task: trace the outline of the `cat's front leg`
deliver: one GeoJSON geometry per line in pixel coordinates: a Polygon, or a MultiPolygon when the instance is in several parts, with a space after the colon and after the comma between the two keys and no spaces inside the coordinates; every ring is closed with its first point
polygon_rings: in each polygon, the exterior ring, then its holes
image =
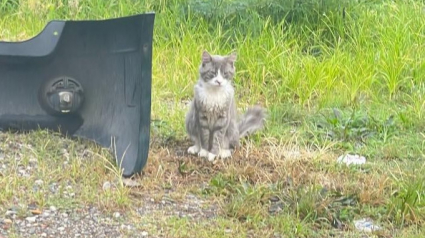
{"type": "Polygon", "coordinates": [[[191,140],[193,141],[194,145],[188,148],[187,152],[194,155],[198,154],[200,151],[201,146],[200,145],[200,126],[196,116],[196,106],[195,101],[192,101],[190,105],[190,109],[186,116],[185,120],[185,124],[186,130],[191,140]]]}
{"type": "Polygon", "coordinates": [[[216,155],[208,151],[210,139],[210,135],[211,133],[210,129],[206,126],[204,126],[203,128],[202,126],[200,138],[201,140],[201,146],[200,150],[198,154],[201,158],[206,158],[210,161],[212,161],[215,159],[216,155]]]}
{"type": "Polygon", "coordinates": [[[214,132],[212,147],[211,152],[212,154],[217,155],[222,158],[227,158],[231,156],[231,152],[228,148],[227,142],[225,136],[225,130],[227,130],[223,127],[224,128],[219,129],[214,132]]]}

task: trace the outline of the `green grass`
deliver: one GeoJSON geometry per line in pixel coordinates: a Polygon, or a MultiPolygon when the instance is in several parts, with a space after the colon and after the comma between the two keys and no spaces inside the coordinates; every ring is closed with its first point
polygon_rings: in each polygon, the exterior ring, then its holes
{"type": "Polygon", "coordinates": [[[13,41],[27,39],[39,33],[48,21],[56,19],[102,19],[152,11],[156,12],[153,59],[152,148],[142,188],[132,189],[121,186],[105,193],[101,188],[104,181],[120,180],[110,161],[110,154],[90,144],[90,159],[82,161],[75,147],[84,146],[84,142],[70,142],[68,170],[62,172],[62,143],[53,142],[56,137],[42,131],[20,137],[13,134],[3,135],[1,149],[11,156],[16,153],[23,157],[20,163],[28,163],[33,156],[40,164],[39,169],[26,180],[16,174],[17,164],[0,177],[0,204],[6,209],[17,200],[25,204],[36,202],[39,207],[59,206],[72,207],[88,204],[95,204],[109,210],[132,207],[139,203],[133,193],[154,192],[160,197],[171,188],[173,196],[180,197],[190,192],[221,205],[219,219],[195,221],[172,217],[160,219],[150,232],[154,234],[163,232],[174,237],[244,237],[265,234],[267,238],[279,233],[288,237],[326,237],[343,233],[347,237],[360,237],[353,225],[353,219],[371,217],[385,228],[378,237],[417,237],[425,235],[422,227],[425,216],[424,192],[425,124],[425,32],[424,3],[420,1],[327,1],[304,1],[306,5],[292,5],[275,1],[236,1],[150,0],[144,1],[122,0],[109,1],[97,0],[23,0],[19,1],[5,0],[0,3],[0,39],[13,41]],[[185,102],[191,99],[201,55],[204,49],[216,54],[225,54],[236,50],[238,57],[235,84],[239,109],[258,103],[266,107],[270,115],[265,131],[244,141],[242,150],[230,161],[213,165],[178,154],[189,145],[184,129],[185,102]],[[14,191],[22,187],[31,188],[38,177],[43,178],[45,186],[56,181],[65,187],[69,184],[80,193],[72,199],[60,194],[45,198],[42,192],[31,194],[14,191]],[[334,164],[341,153],[358,153],[367,156],[367,164],[359,168],[348,168],[334,164]],[[7,141],[18,141],[33,147],[7,150],[7,141]],[[280,213],[273,215],[268,211],[272,201],[282,206],[280,213]],[[336,222],[344,224],[344,228],[331,226],[336,222]],[[198,187],[203,182],[207,187],[198,187]]]}

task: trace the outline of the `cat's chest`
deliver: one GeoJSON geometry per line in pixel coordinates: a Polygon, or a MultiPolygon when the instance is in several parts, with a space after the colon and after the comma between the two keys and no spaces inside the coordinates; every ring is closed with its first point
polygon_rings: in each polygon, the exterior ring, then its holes
{"type": "Polygon", "coordinates": [[[225,87],[218,90],[213,90],[205,88],[199,88],[199,89],[197,93],[197,97],[198,103],[202,106],[204,110],[209,111],[219,111],[228,108],[232,99],[233,95],[233,88],[229,87],[225,87]]]}

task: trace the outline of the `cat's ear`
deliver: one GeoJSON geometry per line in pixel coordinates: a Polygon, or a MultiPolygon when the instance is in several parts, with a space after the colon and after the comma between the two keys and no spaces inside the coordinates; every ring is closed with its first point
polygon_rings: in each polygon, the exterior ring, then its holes
{"type": "Polygon", "coordinates": [[[233,63],[236,61],[237,57],[237,53],[236,52],[232,52],[228,57],[229,61],[233,63]]]}
{"type": "Polygon", "coordinates": [[[202,54],[202,65],[204,66],[206,63],[211,62],[212,58],[210,54],[205,50],[204,50],[202,54]]]}
{"type": "Polygon", "coordinates": [[[236,52],[232,52],[227,58],[229,63],[230,63],[233,68],[234,66],[234,64],[237,58],[237,56],[236,52]]]}

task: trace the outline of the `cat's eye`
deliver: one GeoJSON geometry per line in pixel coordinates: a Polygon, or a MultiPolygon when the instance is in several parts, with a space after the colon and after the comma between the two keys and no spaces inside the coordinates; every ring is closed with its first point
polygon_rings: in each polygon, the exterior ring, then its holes
{"type": "Polygon", "coordinates": [[[213,71],[209,71],[208,76],[209,78],[213,78],[217,76],[217,72],[213,71]]]}

